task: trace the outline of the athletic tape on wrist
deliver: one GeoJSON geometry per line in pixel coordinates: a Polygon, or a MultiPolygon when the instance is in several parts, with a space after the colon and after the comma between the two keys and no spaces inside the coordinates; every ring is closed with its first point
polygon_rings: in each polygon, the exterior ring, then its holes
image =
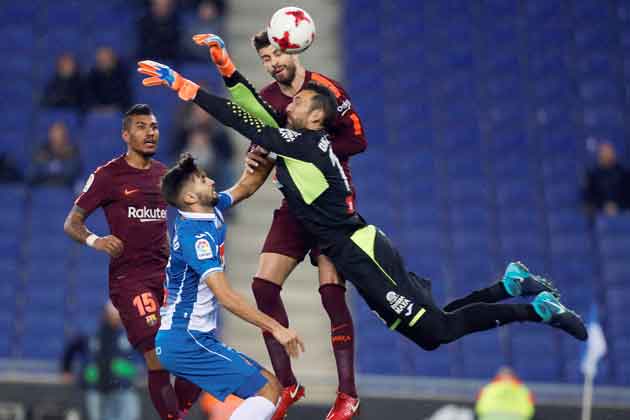
{"type": "Polygon", "coordinates": [[[85,240],[86,245],[91,246],[89,247],[94,247],[95,241],[100,238],[98,235],[94,234],[90,234],[85,240]]]}

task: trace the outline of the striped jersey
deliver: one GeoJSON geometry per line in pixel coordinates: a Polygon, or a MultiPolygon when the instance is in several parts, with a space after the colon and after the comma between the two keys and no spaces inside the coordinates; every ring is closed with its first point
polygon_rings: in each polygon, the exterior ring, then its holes
{"type": "Polygon", "coordinates": [[[166,271],[165,287],[166,291],[166,301],[161,310],[161,330],[181,329],[207,332],[216,328],[218,303],[215,296],[205,282],[206,277],[213,272],[223,271],[225,266],[224,251],[226,228],[222,212],[232,206],[232,196],[227,192],[221,192],[213,213],[196,213],[179,211],[175,219],[173,236],[171,240],[170,256],[166,271]]]}

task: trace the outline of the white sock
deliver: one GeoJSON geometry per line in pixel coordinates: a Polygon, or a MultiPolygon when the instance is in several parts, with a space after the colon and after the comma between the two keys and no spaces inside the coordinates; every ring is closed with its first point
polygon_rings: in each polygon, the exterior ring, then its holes
{"type": "Polygon", "coordinates": [[[266,398],[259,396],[255,396],[246,399],[232,414],[229,420],[270,420],[276,408],[274,404],[266,398]]]}

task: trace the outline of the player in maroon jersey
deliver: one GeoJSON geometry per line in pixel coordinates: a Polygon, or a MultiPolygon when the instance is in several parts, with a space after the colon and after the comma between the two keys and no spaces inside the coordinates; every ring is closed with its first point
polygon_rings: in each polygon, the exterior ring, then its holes
{"type": "Polygon", "coordinates": [[[64,230],[72,239],[106,253],[111,257],[109,267],[109,291],[111,300],[119,311],[130,342],[136,350],[143,354],[148,368],[148,386],[152,402],[163,420],[180,420],[199,397],[200,390],[197,386],[181,378],[177,378],[173,387],[170,382],[170,375],[160,364],[155,352],[154,340],[160,325],[160,309],[164,296],[163,288],[165,271],[169,253],[167,234],[167,204],[162,197],[159,184],[162,176],[167,170],[166,166],[152,157],[156,152],[159,139],[159,131],[157,119],[148,105],[136,104],[125,113],[122,130],[122,137],[127,146],[126,153],[97,168],[90,176],[65,221],[64,230]],[[103,208],[111,234],[101,237],[91,232],[85,226],[85,220],[98,206],[103,208]]]}
{"type": "MultiPolygon", "coordinates": [[[[322,303],[331,321],[331,340],[337,366],[339,385],[337,398],[327,417],[328,420],[349,420],[357,411],[359,404],[354,377],[354,335],[352,318],[345,299],[345,285],[329,258],[319,253],[315,240],[290,212],[285,199],[276,211],[260,256],[258,269],[253,281],[252,288],[259,309],[275,319],[283,325],[288,327],[288,317],[280,295],[282,286],[295,267],[310,253],[311,262],[318,267],[322,303]]],[[[298,56],[277,51],[270,43],[266,31],[254,35],[253,42],[265,70],[276,80],[261,90],[260,95],[278,114],[280,123],[286,122],[286,109],[293,98],[310,80],[323,85],[335,94],[337,101],[337,118],[330,133],[334,152],[338,156],[349,182],[352,181],[349,164],[350,156],[363,152],[367,145],[360,119],[353,109],[348,95],[339,83],[318,73],[306,70],[300,62],[298,56]]],[[[288,407],[304,396],[304,388],[297,380],[292,370],[290,360],[284,348],[269,334],[263,334],[275,373],[284,388],[273,420],[284,419],[288,407]]],[[[211,57],[224,77],[228,77],[235,69],[220,39],[210,34],[201,34],[194,37],[196,43],[210,47],[211,57]]],[[[248,165],[257,165],[250,157],[248,165]]],[[[349,205],[354,206],[353,197],[349,205]]]]}

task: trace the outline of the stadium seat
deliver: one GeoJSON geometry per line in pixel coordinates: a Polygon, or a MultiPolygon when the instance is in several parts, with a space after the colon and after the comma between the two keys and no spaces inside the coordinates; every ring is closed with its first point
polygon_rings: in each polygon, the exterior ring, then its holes
{"type": "Polygon", "coordinates": [[[453,204],[450,210],[450,223],[454,232],[467,231],[482,231],[489,232],[492,225],[491,215],[489,208],[481,205],[470,205],[467,203],[475,203],[479,201],[472,200],[453,200],[453,204]]]}
{"type": "Polygon", "coordinates": [[[46,315],[42,313],[31,315],[27,312],[24,322],[24,334],[21,335],[21,356],[25,359],[44,359],[57,362],[61,359],[65,337],[63,317],[46,315]]]}

